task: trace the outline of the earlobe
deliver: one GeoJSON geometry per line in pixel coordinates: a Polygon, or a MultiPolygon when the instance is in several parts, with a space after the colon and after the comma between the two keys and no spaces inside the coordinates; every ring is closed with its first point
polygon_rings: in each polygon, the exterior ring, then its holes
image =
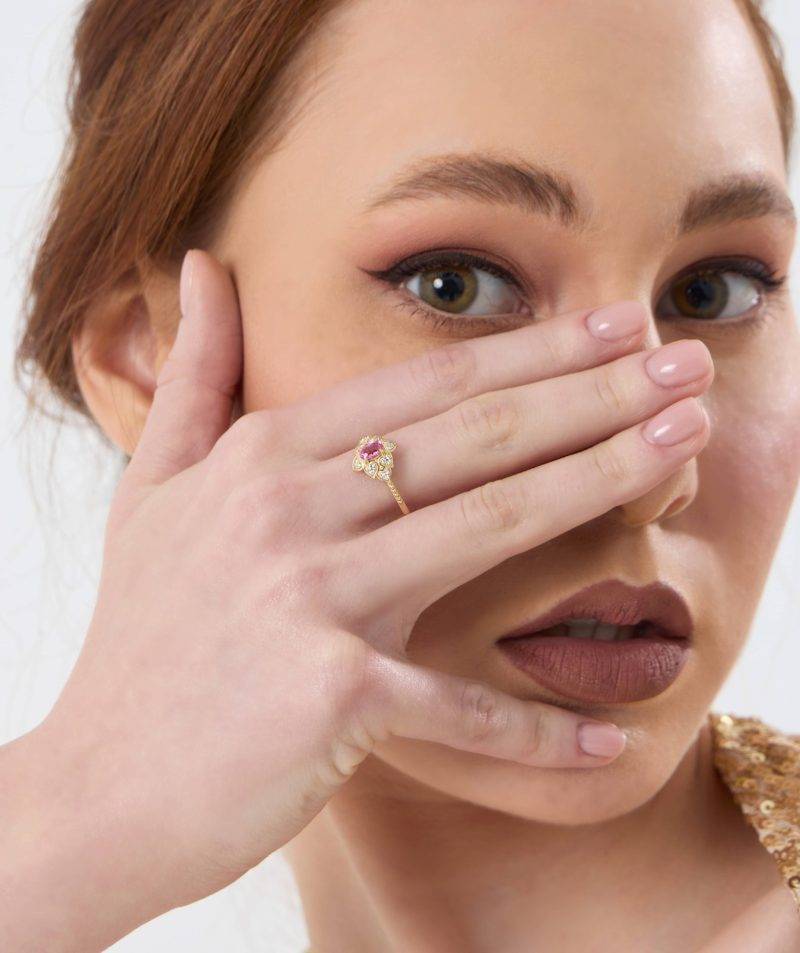
{"type": "Polygon", "coordinates": [[[158,333],[151,311],[156,309],[162,315],[165,302],[149,305],[142,290],[128,287],[106,295],[85,313],[83,322],[71,341],[73,361],[81,393],[92,415],[108,438],[127,455],[131,455],[137,443],[152,402],[158,370],[169,348],[158,333]]]}

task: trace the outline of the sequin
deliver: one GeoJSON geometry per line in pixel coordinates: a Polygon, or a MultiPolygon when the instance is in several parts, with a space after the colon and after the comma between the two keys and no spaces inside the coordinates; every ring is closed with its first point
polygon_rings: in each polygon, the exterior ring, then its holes
{"type": "Polygon", "coordinates": [[[725,714],[710,712],[715,767],[747,820],[754,828],[762,844],[775,860],[783,879],[791,891],[800,913],[800,735],[787,735],[756,717],[725,714]]]}

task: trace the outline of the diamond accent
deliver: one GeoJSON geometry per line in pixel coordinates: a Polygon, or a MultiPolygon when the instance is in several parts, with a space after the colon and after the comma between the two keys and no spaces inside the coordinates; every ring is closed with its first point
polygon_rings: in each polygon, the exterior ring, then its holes
{"type": "Polygon", "coordinates": [[[357,471],[362,471],[372,478],[378,478],[388,483],[391,479],[391,472],[394,465],[394,460],[391,452],[397,445],[395,441],[388,440],[376,434],[362,436],[356,448],[352,461],[352,470],[357,471]]]}

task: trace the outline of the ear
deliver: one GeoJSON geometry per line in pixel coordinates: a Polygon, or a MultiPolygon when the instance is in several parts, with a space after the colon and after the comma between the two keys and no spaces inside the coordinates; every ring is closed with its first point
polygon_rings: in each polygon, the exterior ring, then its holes
{"type": "Polygon", "coordinates": [[[72,357],[80,390],[91,413],[108,438],[129,457],[136,447],[152,402],[158,372],[171,347],[180,317],[178,284],[179,272],[173,274],[148,266],[139,266],[113,288],[99,297],[89,308],[71,342],[72,357]]]}

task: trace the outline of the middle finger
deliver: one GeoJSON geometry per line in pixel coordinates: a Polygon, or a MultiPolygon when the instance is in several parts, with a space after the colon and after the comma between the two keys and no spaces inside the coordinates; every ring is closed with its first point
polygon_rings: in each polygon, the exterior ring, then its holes
{"type": "Polygon", "coordinates": [[[623,300],[596,309],[586,308],[568,312],[512,330],[449,343],[344,380],[290,404],[245,414],[247,445],[236,452],[246,472],[252,462],[262,471],[267,459],[274,470],[312,460],[324,460],[354,448],[362,434],[388,432],[445,411],[461,401],[479,393],[541,380],[604,363],[641,346],[648,324],[646,307],[636,300],[623,300]],[[269,426],[261,427],[261,419],[268,418],[269,426]]]}
{"type": "MultiPolygon", "coordinates": [[[[397,442],[392,479],[412,511],[488,482],[587,448],[642,420],[684,397],[700,395],[712,382],[715,370],[709,349],[698,339],[683,339],[646,351],[629,354],[597,367],[519,386],[478,394],[441,413],[384,435],[397,442]]],[[[391,493],[373,486],[381,480],[364,480],[360,473],[360,483],[347,494],[346,505],[337,505],[337,519],[348,525],[348,530],[370,526],[399,511],[391,493]]],[[[319,464],[316,474],[328,488],[348,478],[352,450],[319,464]]]]}

